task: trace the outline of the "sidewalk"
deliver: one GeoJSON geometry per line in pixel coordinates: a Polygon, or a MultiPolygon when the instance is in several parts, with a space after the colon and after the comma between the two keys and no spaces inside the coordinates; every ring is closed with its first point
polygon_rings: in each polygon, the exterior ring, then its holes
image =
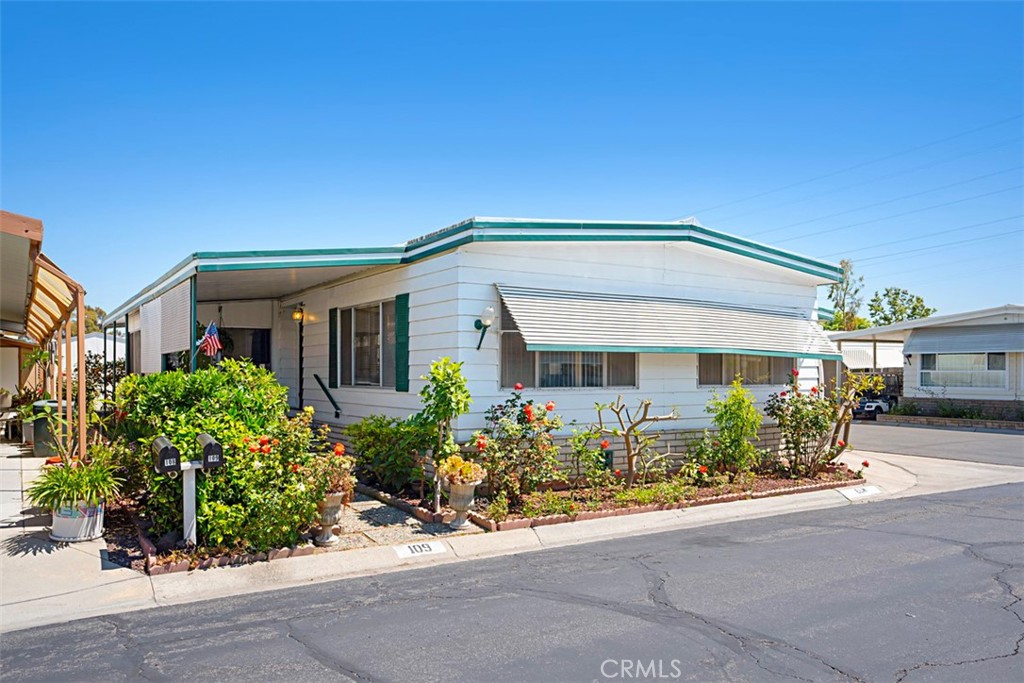
{"type": "Polygon", "coordinates": [[[672,510],[503,532],[429,539],[429,552],[410,553],[407,545],[369,547],[248,565],[149,577],[106,561],[103,541],[69,545],[49,542],[44,527],[50,520],[26,508],[21,492],[42,462],[0,443],[3,479],[0,570],[0,632],[93,616],[217,598],[418,567],[664,531],[677,530],[755,518],[898,498],[1024,481],[1024,468],[859,451],[848,454],[846,461],[855,468],[865,459],[872,463],[866,473],[870,485],[879,488],[859,492],[864,496],[851,501],[838,489],[679,510],[672,510]]]}

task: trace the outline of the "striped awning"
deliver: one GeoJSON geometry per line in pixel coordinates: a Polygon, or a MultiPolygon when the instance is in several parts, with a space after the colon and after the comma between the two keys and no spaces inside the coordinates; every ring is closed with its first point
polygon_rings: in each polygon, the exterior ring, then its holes
{"type": "Polygon", "coordinates": [[[904,346],[904,353],[909,354],[932,353],[975,353],[998,352],[1024,352],[1024,323],[1008,323],[1006,324],[953,326],[924,328],[912,330],[904,346]]]}
{"type": "Polygon", "coordinates": [[[82,290],[80,286],[43,254],[39,254],[35,260],[34,283],[27,312],[26,329],[29,336],[37,342],[41,343],[48,339],[57,329],[59,325],[70,317],[76,304],[76,290],[82,290]]]}
{"type": "Polygon", "coordinates": [[[594,351],[652,353],[716,353],[797,357],[842,360],[840,352],[817,324],[794,311],[765,309],[703,301],[630,295],[538,289],[498,284],[498,290],[530,351],[594,351]]]}

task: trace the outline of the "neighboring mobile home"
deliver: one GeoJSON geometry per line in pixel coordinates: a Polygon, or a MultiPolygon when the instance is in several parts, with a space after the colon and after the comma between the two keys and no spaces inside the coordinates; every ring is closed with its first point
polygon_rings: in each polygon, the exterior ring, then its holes
{"type": "Polygon", "coordinates": [[[630,402],[649,397],[658,412],[676,408],[682,417],[670,430],[709,426],[704,407],[710,395],[741,372],[760,401],[787,383],[796,366],[805,385],[818,381],[823,364],[840,360],[839,351],[815,322],[817,286],[839,280],[839,267],[691,224],[474,218],[398,246],[375,248],[195,253],[111,312],[103,324],[127,329],[129,366],[135,372],[155,372],[188,360],[196,329],[213,321],[233,339],[234,355],[256,356],[289,387],[292,406],[312,405],[319,420],[341,425],[378,412],[402,417],[419,409],[418,391],[431,362],[445,355],[463,363],[474,402],[472,414],[457,422],[460,439],[482,426],[486,407],[503,400],[515,383],[523,383],[527,397],[555,401],[566,422],[595,420],[594,404],[622,396],[630,402]],[[494,315],[490,329],[476,324],[494,315]]]}
{"type": "Polygon", "coordinates": [[[868,342],[880,350],[885,344],[901,343],[904,358],[903,393],[924,415],[936,415],[942,410],[964,410],[993,417],[1002,416],[1020,419],[1024,414],[1024,305],[1006,305],[999,307],[913,320],[886,326],[833,334],[830,338],[840,346],[844,354],[850,342],[868,342]]]}

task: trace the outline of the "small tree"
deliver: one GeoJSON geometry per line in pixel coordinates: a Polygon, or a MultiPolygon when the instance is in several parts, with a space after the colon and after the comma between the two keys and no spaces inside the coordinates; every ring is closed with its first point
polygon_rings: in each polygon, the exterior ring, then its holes
{"type": "Polygon", "coordinates": [[[758,431],[764,418],[757,408],[753,394],[743,387],[742,379],[738,374],[732,382],[730,390],[724,399],[715,392],[705,408],[706,412],[712,415],[712,421],[719,431],[713,438],[705,431],[702,453],[705,457],[710,456],[713,461],[705,464],[741,472],[750,470],[757,463],[757,450],[752,441],[758,439],[758,431]]]}
{"type": "Polygon", "coordinates": [[[437,465],[448,456],[458,454],[459,448],[455,441],[451,423],[458,417],[468,412],[472,400],[464,377],[461,371],[462,362],[453,362],[449,357],[444,357],[431,364],[429,374],[420,378],[428,382],[419,393],[423,406],[419,416],[432,426],[435,447],[433,455],[434,467],[434,510],[436,514],[441,510],[440,493],[440,484],[437,465]]]}
{"type": "Polygon", "coordinates": [[[915,295],[904,289],[893,287],[885,288],[883,293],[876,292],[869,303],[868,306],[873,324],[877,326],[888,325],[904,321],[928,317],[938,309],[928,307],[921,296],[915,295]]]}
{"type": "Polygon", "coordinates": [[[668,414],[657,416],[649,415],[652,401],[648,399],[641,400],[635,413],[630,412],[620,395],[612,404],[596,404],[598,419],[598,430],[599,434],[622,437],[627,459],[626,487],[631,488],[637,477],[637,461],[641,463],[643,471],[642,475],[646,478],[647,470],[665,460],[669,453],[660,454],[654,451],[654,446],[659,436],[646,434],[646,430],[656,422],[679,419],[675,410],[668,414]],[[609,411],[615,416],[618,426],[605,426],[604,410],[609,411]]]}

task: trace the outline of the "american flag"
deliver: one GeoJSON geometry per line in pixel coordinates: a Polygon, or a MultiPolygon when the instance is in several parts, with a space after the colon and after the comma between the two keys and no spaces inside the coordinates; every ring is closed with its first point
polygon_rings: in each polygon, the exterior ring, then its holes
{"type": "Polygon", "coordinates": [[[211,322],[207,328],[203,338],[199,341],[198,350],[211,358],[216,356],[222,348],[222,344],[219,338],[218,330],[215,323],[211,322]]]}

